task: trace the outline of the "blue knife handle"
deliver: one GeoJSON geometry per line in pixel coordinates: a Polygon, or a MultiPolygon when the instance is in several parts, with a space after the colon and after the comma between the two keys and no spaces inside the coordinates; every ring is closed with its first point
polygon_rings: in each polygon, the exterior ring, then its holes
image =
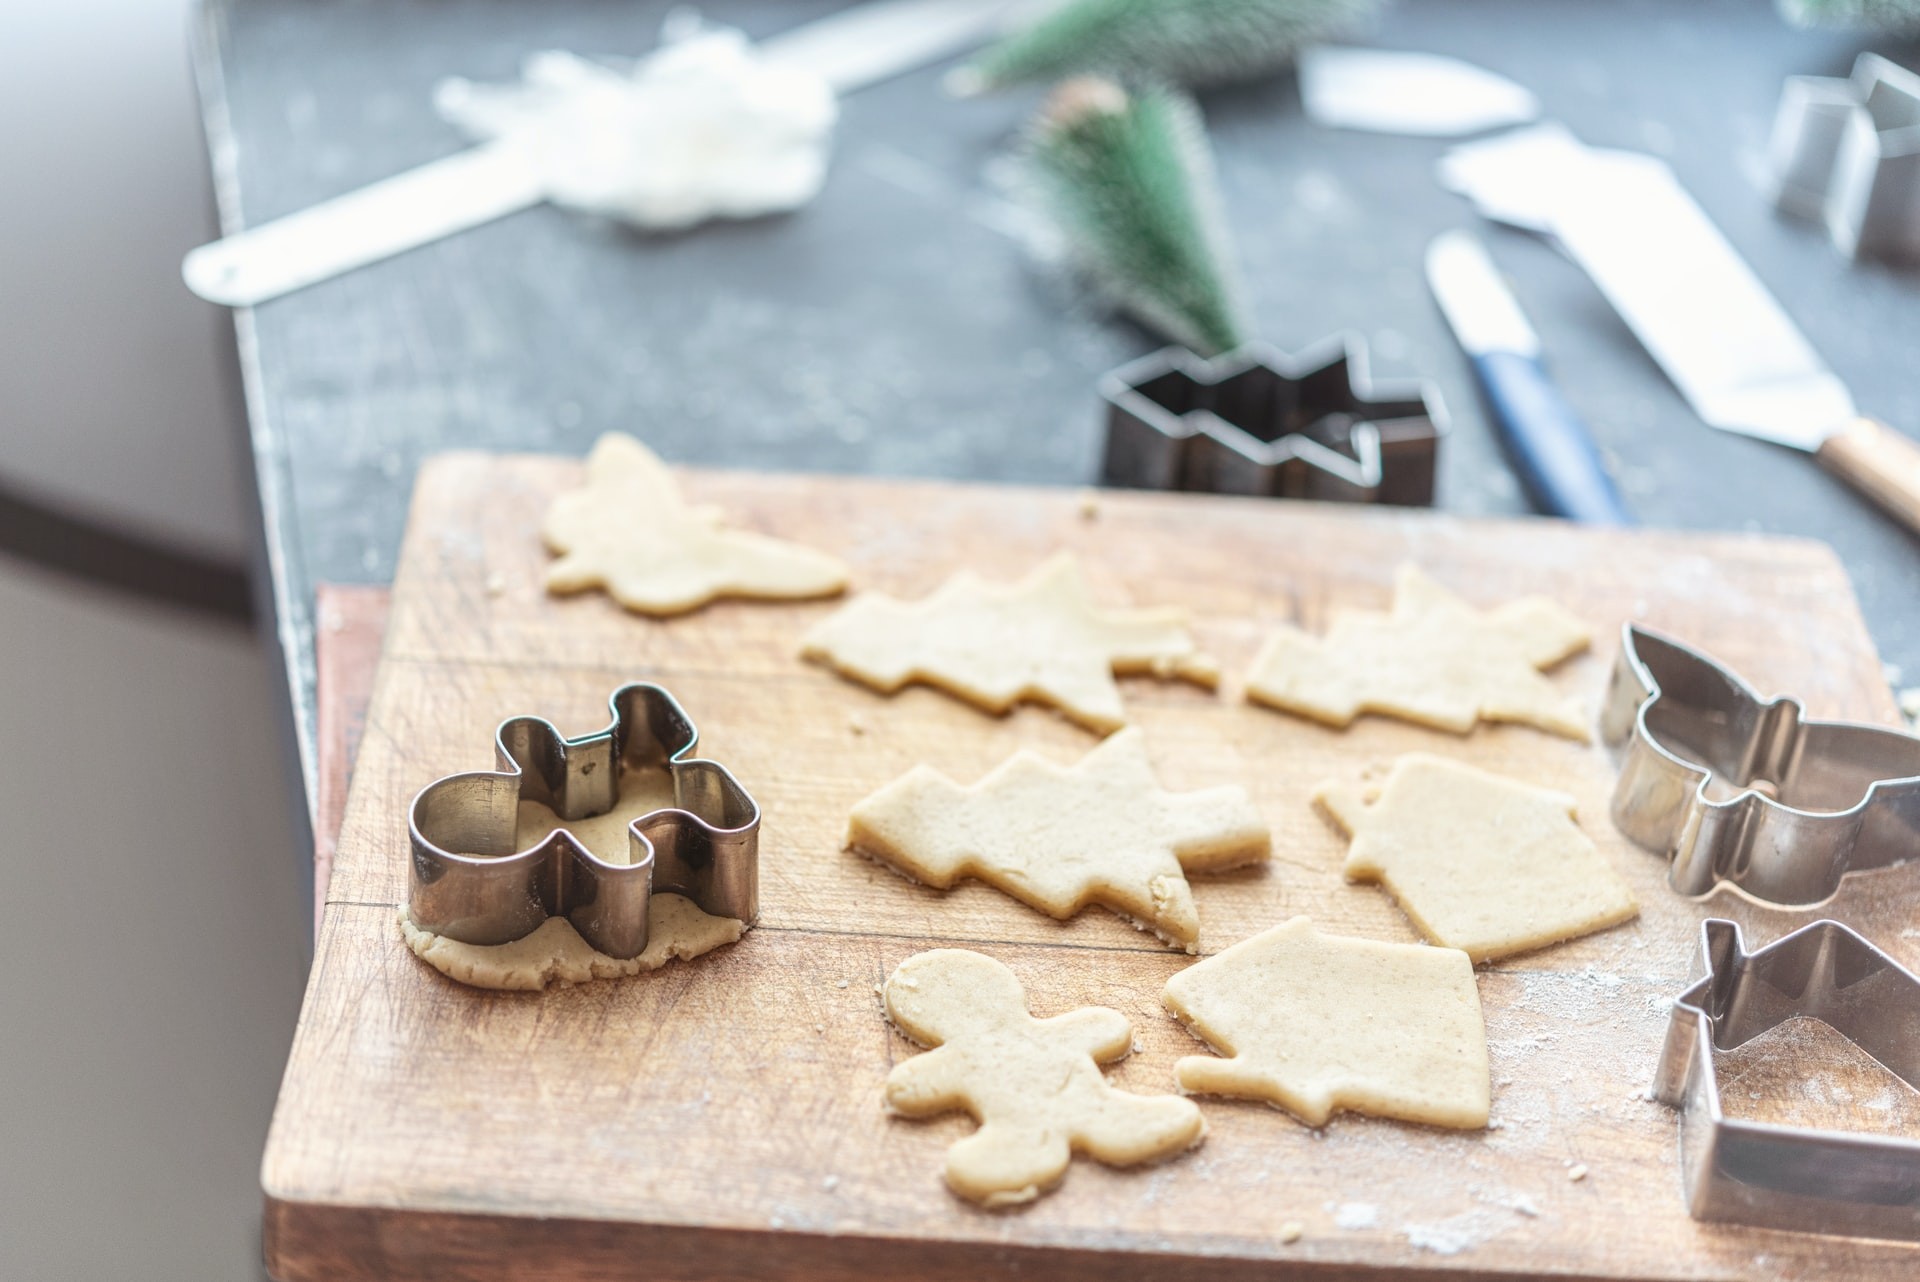
{"type": "Polygon", "coordinates": [[[1494,351],[1473,357],[1473,364],[1494,421],[1525,489],[1538,508],[1549,514],[1591,524],[1622,526],[1635,523],[1626,509],[1586,427],[1535,358],[1513,352],[1494,351]]]}

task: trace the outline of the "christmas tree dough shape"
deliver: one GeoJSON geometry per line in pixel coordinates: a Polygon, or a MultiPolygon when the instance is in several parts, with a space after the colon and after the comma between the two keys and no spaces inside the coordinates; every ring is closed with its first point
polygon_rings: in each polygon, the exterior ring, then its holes
{"type": "Polygon", "coordinates": [[[1459,950],[1320,934],[1306,917],[1296,917],[1174,974],[1164,987],[1164,1004],[1197,1036],[1225,1058],[1187,1057],[1175,1063],[1176,1080],[1185,1092],[1254,1098],[1277,1104],[1311,1126],[1323,1125],[1339,1109],[1453,1128],[1484,1128],[1490,1109],[1490,1076],[1484,1026],[1471,960],[1459,950]]]}
{"type": "Polygon", "coordinates": [[[1587,648],[1587,628],[1567,610],[1546,598],[1524,598],[1488,611],[1475,610],[1409,564],[1398,570],[1394,606],[1389,614],[1351,612],[1337,615],[1322,639],[1286,626],[1270,637],[1247,676],[1248,699],[1336,726],[1347,726],[1361,712],[1376,712],[1464,735],[1480,720],[1524,723],[1585,743],[1590,737],[1588,712],[1577,701],[1563,696],[1541,672],[1587,648]]]}
{"type": "Polygon", "coordinates": [[[882,860],[916,880],[945,890],[963,877],[975,877],[1058,919],[1071,918],[1090,903],[1101,904],[1191,951],[1198,938],[1198,913],[1184,872],[1214,870],[1268,859],[1270,831],[1242,787],[1230,786],[1185,793],[1166,792],[1157,783],[1142,732],[1133,727],[1112,735],[1071,767],[1061,767],[1028,750],[1019,751],[975,784],[964,787],[922,764],[857,804],[850,815],[847,846],[882,860]]]}
{"type": "Polygon", "coordinates": [[[896,1114],[918,1118],[961,1109],[979,1120],[979,1130],[948,1148],[944,1178],[955,1193],[990,1207],[1029,1202],[1060,1181],[1076,1151],[1116,1167],[1168,1158],[1201,1142],[1206,1128],[1198,1107],[1184,1097],[1131,1095],[1109,1085],[1097,1064],[1122,1059],[1132,1050],[1133,1028],[1117,1010],[1086,1007],[1041,1020],[1030,1015],[1020,981],[999,961],[968,950],[939,949],[910,956],[893,972],[882,990],[887,1017],[905,1037],[932,1050],[895,1064],[885,1081],[885,1103],[896,1114]]]}
{"type": "Polygon", "coordinates": [[[804,640],[802,654],[881,692],[894,693],[914,681],[932,685],[990,712],[1003,713],[1022,700],[1051,704],[1076,723],[1104,735],[1126,722],[1115,674],[1150,672],[1161,677],[1180,677],[1211,688],[1219,676],[1214,664],[1196,651],[1180,609],[1104,609],[1093,604],[1077,562],[1066,553],[1045,562],[1017,584],[994,584],[963,570],[923,600],[906,603],[879,593],[865,593],[817,625],[804,640]]]}
{"type": "Polygon", "coordinates": [[[1639,910],[1629,888],[1575,823],[1573,798],[1426,754],[1401,756],[1374,796],[1358,786],[1323,784],[1314,798],[1353,839],[1343,871],[1350,880],[1383,884],[1420,932],[1432,942],[1465,951],[1476,962],[1492,960],[1587,934],[1634,918],[1639,910]]]}
{"type": "Polygon", "coordinates": [[[690,611],[716,598],[803,599],[837,594],[847,586],[846,566],[824,552],[770,537],[727,527],[717,509],[687,506],[665,465],[640,442],[625,434],[609,433],[600,438],[587,458],[587,487],[554,498],[541,529],[545,543],[560,558],[548,566],[545,579],[548,591],[559,596],[603,587],[625,609],[662,617],[690,611]]]}
{"type": "Polygon", "coordinates": [[[475,987],[504,990],[542,990],[551,984],[564,986],[593,980],[628,977],[660,968],[670,960],[689,960],[738,940],[746,928],[740,920],[709,915],[687,898],[665,891],[651,898],[647,949],[631,959],[617,959],[594,950],[565,918],[551,916],[529,935],[501,945],[478,945],[457,941],[419,928],[401,909],[400,926],[407,945],[417,956],[451,979],[475,987]]]}

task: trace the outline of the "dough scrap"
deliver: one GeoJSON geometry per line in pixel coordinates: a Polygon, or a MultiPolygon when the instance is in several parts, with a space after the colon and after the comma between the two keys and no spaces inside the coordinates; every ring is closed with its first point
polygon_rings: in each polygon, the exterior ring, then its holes
{"type": "Polygon", "coordinates": [[[1464,735],[1480,720],[1523,723],[1582,742],[1590,740],[1590,716],[1580,702],[1563,696],[1541,672],[1585,649],[1591,639],[1584,624],[1564,608],[1543,597],[1522,598],[1485,612],[1473,609],[1410,564],[1397,571],[1395,601],[1389,614],[1349,612],[1336,616],[1323,639],[1286,626],[1272,635],[1254,662],[1246,683],[1249,700],[1344,728],[1363,712],[1377,712],[1464,735]]]}
{"type": "Polygon", "coordinates": [[[1460,950],[1320,934],[1306,917],[1296,917],[1174,974],[1164,987],[1163,1002],[1193,1033],[1226,1058],[1188,1056],[1175,1063],[1176,1078],[1183,1091],[1254,1098],[1277,1104],[1311,1126],[1323,1126],[1337,1109],[1461,1129],[1484,1128],[1490,1111],[1490,1073],[1484,1026],[1471,960],[1460,950]]]}
{"type": "Polygon", "coordinates": [[[1057,919],[1069,919],[1091,903],[1099,903],[1191,952],[1198,940],[1198,911],[1185,875],[1264,861],[1270,856],[1270,830],[1242,787],[1227,786],[1186,793],[1165,792],[1157,783],[1141,730],[1128,727],[1104,741],[1069,768],[1024,749],[969,787],[921,764],[860,802],[851,813],[846,845],[883,861],[916,880],[943,890],[970,875],[1057,919]]]}
{"type": "Polygon", "coordinates": [[[1105,734],[1126,723],[1115,674],[1143,673],[1185,679],[1212,689],[1218,682],[1218,666],[1198,652],[1186,628],[1183,609],[1102,609],[1093,602],[1076,559],[1064,552],[1043,563],[1017,584],[996,584],[963,570],[921,601],[903,602],[880,593],[864,593],[818,624],[805,639],[801,654],[886,694],[916,682],[931,685],[989,712],[1004,713],[1022,700],[1050,704],[1084,728],[1105,734]]]}
{"type": "Polygon", "coordinates": [[[1021,983],[1004,964],[974,951],[941,948],[911,956],[897,967],[882,989],[885,1013],[896,1029],[915,1043],[935,1048],[894,1065],[884,1085],[885,1104],[896,1114],[916,1118],[962,1109],[980,1121],[979,1130],[948,1148],[945,1179],[954,1193],[992,1208],[1032,1201],[1063,1179],[1075,1151],[1112,1166],[1129,1166],[1171,1156],[1199,1144],[1207,1131],[1198,1106],[1180,1096],[1140,1096],[1110,1086],[1097,1064],[1123,1059],[1132,1049],[1133,1027],[1119,1011],[1091,1006],[1041,1020],[1030,1015],[1021,983]]]}
{"type": "Polygon", "coordinates": [[[631,612],[662,616],[685,613],[722,596],[761,599],[804,599],[838,594],[847,584],[847,568],[831,555],[797,544],[726,526],[718,509],[687,506],[663,462],[632,436],[611,432],[599,438],[587,460],[587,487],[555,497],[542,526],[543,540],[559,558],[547,567],[545,582],[550,594],[565,595],[601,588],[631,612]]]}
{"type": "Polygon", "coordinates": [[[475,987],[505,990],[543,990],[550,984],[565,986],[600,979],[622,978],[658,969],[670,960],[689,960],[738,940],[746,928],[738,919],[711,916],[683,896],[664,892],[651,897],[648,946],[634,959],[616,959],[594,950],[563,917],[550,917],[528,936],[502,945],[479,945],[460,942],[422,929],[412,922],[403,906],[399,913],[400,926],[409,949],[450,979],[475,987]]]}
{"type": "Polygon", "coordinates": [[[1399,757],[1384,783],[1372,795],[1358,786],[1323,784],[1314,799],[1353,840],[1343,870],[1349,880],[1383,884],[1418,930],[1432,942],[1465,951],[1475,962],[1488,961],[1581,936],[1634,918],[1639,911],[1630,889],[1574,821],[1574,798],[1426,754],[1399,757]]]}

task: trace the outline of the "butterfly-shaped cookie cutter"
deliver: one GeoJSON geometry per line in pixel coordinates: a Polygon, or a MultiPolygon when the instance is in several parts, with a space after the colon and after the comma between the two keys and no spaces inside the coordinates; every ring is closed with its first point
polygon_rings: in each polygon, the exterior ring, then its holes
{"type": "Polygon", "coordinates": [[[1628,624],[1603,707],[1600,728],[1603,741],[1620,749],[1620,773],[1610,808],[1614,823],[1631,841],[1669,856],[1669,884],[1682,895],[1705,896],[1726,885],[1765,905],[1790,908],[1812,907],[1834,896],[1847,873],[1889,867],[1920,856],[1920,738],[1879,726],[1805,719],[1802,704],[1790,698],[1765,699],[1712,659],[1674,640],[1628,624]]]}
{"type": "Polygon", "coordinates": [[[1715,1077],[1714,1050],[1732,1050],[1795,1016],[1818,1018],[1908,1083],[1920,1089],[1920,979],[1836,920],[1817,921],[1748,954],[1736,922],[1709,918],[1702,927],[1703,978],[1675,999],[1652,1095],[1682,1112],[1681,1143],[1683,1181],[1689,1211],[1695,1218],[1819,1232],[1920,1240],[1920,1141],[1867,1132],[1844,1132],[1727,1118],[1715,1077]]]}
{"type": "Polygon", "coordinates": [[[649,898],[658,891],[680,892],[708,913],[752,923],[757,916],[757,841],[761,815],[758,804],[724,766],[692,756],[698,731],[674,697],[659,685],[631,682],[610,695],[612,723],[604,730],[569,740],[543,718],[522,715],[502,722],[496,736],[498,770],[449,775],[426,786],[410,808],[411,867],[408,912],[415,926],[463,942],[492,946],[523,938],[551,916],[564,916],[599,952],[625,960],[647,947],[649,898]],[[619,803],[623,772],[663,769],[671,778],[675,805],[644,813],[628,826],[631,862],[615,865],[594,854],[565,829],[556,828],[532,846],[519,849],[516,837],[518,802],[538,800],[569,822],[604,813],[619,803]]]}

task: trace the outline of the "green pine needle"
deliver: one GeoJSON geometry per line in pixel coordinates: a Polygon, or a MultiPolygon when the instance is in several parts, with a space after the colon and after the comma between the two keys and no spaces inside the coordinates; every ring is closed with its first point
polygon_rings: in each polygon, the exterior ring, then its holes
{"type": "Polygon", "coordinates": [[[1920,0],[1778,0],[1780,10],[1787,19],[1797,25],[1809,27],[1818,26],[1868,29],[1899,32],[1920,31],[1920,0]]]}
{"type": "Polygon", "coordinates": [[[1195,86],[1248,78],[1290,63],[1302,48],[1351,29],[1380,6],[1380,0],[1071,0],[995,45],[952,78],[958,92],[973,92],[1028,81],[1088,73],[1195,86]]]}
{"type": "Polygon", "coordinates": [[[1030,135],[1028,156],[1035,192],[1094,285],[1139,321],[1205,356],[1239,346],[1244,339],[1242,313],[1233,284],[1210,155],[1198,109],[1179,91],[1155,87],[1131,97],[1110,81],[1083,78],[1060,85],[1030,135]]]}

